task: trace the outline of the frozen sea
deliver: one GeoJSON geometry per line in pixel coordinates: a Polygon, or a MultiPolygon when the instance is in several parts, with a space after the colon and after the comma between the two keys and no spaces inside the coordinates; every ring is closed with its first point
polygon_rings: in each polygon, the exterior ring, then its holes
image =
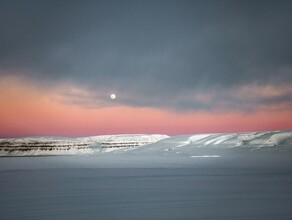
{"type": "Polygon", "coordinates": [[[109,155],[107,156],[66,156],[44,157],[8,157],[0,159],[0,219],[7,220],[21,220],[25,219],[34,220],[71,220],[122,219],[231,219],[292,219],[292,164],[289,156],[267,157],[259,161],[256,157],[212,158],[190,158],[186,163],[179,159],[163,160],[159,157],[155,158],[149,163],[133,156],[109,155]]]}
{"type": "Polygon", "coordinates": [[[180,136],[163,140],[156,143],[129,150],[106,152],[99,152],[87,155],[83,154],[78,155],[13,157],[0,157],[0,220],[118,220],[122,219],[133,220],[147,220],[151,219],[164,220],[222,219],[251,220],[275,220],[292,219],[292,132],[273,133],[247,134],[238,136],[237,134],[185,136],[180,136]],[[238,140],[243,141],[243,145],[238,145],[238,140]]]}

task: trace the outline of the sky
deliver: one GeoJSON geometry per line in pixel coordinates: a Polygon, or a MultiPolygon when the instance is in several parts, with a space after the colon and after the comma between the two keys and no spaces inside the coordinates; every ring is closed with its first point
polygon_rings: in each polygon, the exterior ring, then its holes
{"type": "Polygon", "coordinates": [[[0,137],[37,136],[80,136],[109,134],[142,133],[180,134],[213,133],[266,130],[292,129],[292,1],[270,1],[246,0],[242,1],[150,0],[94,0],[79,1],[73,0],[0,0],[0,137]],[[117,96],[114,101],[110,97],[113,92],[117,96]]]}

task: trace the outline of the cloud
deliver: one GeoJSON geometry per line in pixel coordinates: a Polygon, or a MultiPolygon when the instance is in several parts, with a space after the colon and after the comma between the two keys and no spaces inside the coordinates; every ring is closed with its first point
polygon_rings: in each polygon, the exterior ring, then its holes
{"type": "Polygon", "coordinates": [[[259,103],[266,105],[291,102],[291,92],[277,96],[269,95],[264,97],[259,93],[253,93],[254,98],[236,96],[234,92],[252,85],[258,85],[262,88],[269,86],[277,88],[288,87],[292,82],[292,63],[291,16],[292,3],[288,1],[222,1],[218,2],[210,1],[64,1],[25,1],[21,2],[12,0],[0,2],[0,22],[1,28],[0,43],[0,76],[4,77],[9,72],[42,84],[71,84],[86,90],[89,94],[68,91],[63,94],[71,103],[92,107],[104,106],[110,92],[114,90],[119,96],[119,104],[134,106],[146,106],[178,110],[197,110],[204,109],[211,110],[241,108],[245,110],[256,109],[259,103]]]}
{"type": "Polygon", "coordinates": [[[55,95],[55,100],[63,104],[78,106],[84,108],[95,109],[108,107],[121,106],[139,107],[141,108],[148,107],[164,109],[168,109],[179,112],[190,111],[206,111],[215,113],[239,111],[247,113],[252,113],[258,111],[275,111],[292,110],[292,92],[291,87],[282,87],[271,85],[261,85],[255,84],[222,90],[218,93],[214,90],[207,90],[194,92],[190,91],[183,94],[178,94],[174,97],[162,100],[160,96],[154,97],[141,96],[136,94],[118,94],[118,98],[114,101],[110,99],[111,92],[105,93],[102,91],[95,91],[80,87],[77,85],[61,84],[52,91],[55,95]]]}

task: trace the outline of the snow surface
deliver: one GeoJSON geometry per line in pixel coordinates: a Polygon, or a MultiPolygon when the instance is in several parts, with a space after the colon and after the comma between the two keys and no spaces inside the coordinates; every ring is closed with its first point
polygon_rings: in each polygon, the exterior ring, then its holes
{"type": "Polygon", "coordinates": [[[131,135],[111,135],[95,136],[79,138],[47,137],[30,137],[26,138],[4,139],[0,139],[0,156],[26,156],[63,155],[86,154],[93,154],[97,152],[109,152],[117,150],[123,148],[137,147],[148,144],[154,143],[170,136],[164,135],[152,135],[135,134],[131,135]]]}
{"type": "Polygon", "coordinates": [[[2,149],[11,147],[16,149],[0,159],[0,220],[21,220],[25,219],[34,220],[93,220],[97,219],[108,220],[116,219],[141,220],[153,219],[166,220],[208,219],[213,220],[221,219],[254,220],[285,220],[292,219],[292,211],[291,207],[292,197],[291,185],[292,181],[292,152],[291,131],[272,131],[268,132],[233,133],[229,134],[183,135],[171,137],[165,136],[132,135],[100,136],[74,139],[49,137],[40,138],[2,139],[2,149]],[[42,149],[23,151],[22,146],[29,148],[34,146],[42,149]],[[38,156],[58,153],[64,156],[38,156]],[[45,148],[57,148],[48,151],[45,148]]]}
{"type": "Polygon", "coordinates": [[[264,152],[283,152],[292,151],[292,131],[265,131],[263,132],[254,132],[219,134],[206,134],[188,135],[174,136],[170,137],[166,135],[147,135],[143,134],[123,135],[111,135],[97,136],[78,138],[48,137],[36,137],[9,139],[0,139],[0,156],[16,156],[61,155],[82,155],[84,154],[91,155],[107,153],[119,153],[146,154],[153,153],[167,155],[171,155],[175,152],[177,154],[192,156],[196,153],[205,153],[212,152],[216,154],[220,151],[221,154],[241,152],[259,151],[264,152]]]}

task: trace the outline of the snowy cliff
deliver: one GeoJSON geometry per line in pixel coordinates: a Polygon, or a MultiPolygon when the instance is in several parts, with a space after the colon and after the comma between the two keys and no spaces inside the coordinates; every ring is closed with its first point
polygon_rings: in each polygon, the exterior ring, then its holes
{"type": "Polygon", "coordinates": [[[46,155],[61,155],[84,154],[92,154],[96,152],[105,151],[110,148],[111,150],[115,150],[121,148],[132,148],[154,143],[169,136],[165,135],[142,135],[137,134],[133,135],[111,135],[97,136],[78,138],[47,137],[38,137],[20,138],[0,139],[0,156],[23,156],[46,155]]]}
{"type": "Polygon", "coordinates": [[[26,156],[49,155],[63,155],[86,154],[93,154],[108,153],[113,151],[122,153],[129,152],[132,154],[147,154],[160,155],[182,154],[194,157],[203,153],[247,152],[262,151],[277,152],[292,151],[292,131],[265,131],[262,132],[228,133],[222,134],[206,134],[186,135],[174,136],[170,137],[166,135],[147,135],[143,134],[123,135],[112,135],[96,136],[77,138],[47,137],[38,137],[7,139],[0,139],[0,156],[26,156]]]}

